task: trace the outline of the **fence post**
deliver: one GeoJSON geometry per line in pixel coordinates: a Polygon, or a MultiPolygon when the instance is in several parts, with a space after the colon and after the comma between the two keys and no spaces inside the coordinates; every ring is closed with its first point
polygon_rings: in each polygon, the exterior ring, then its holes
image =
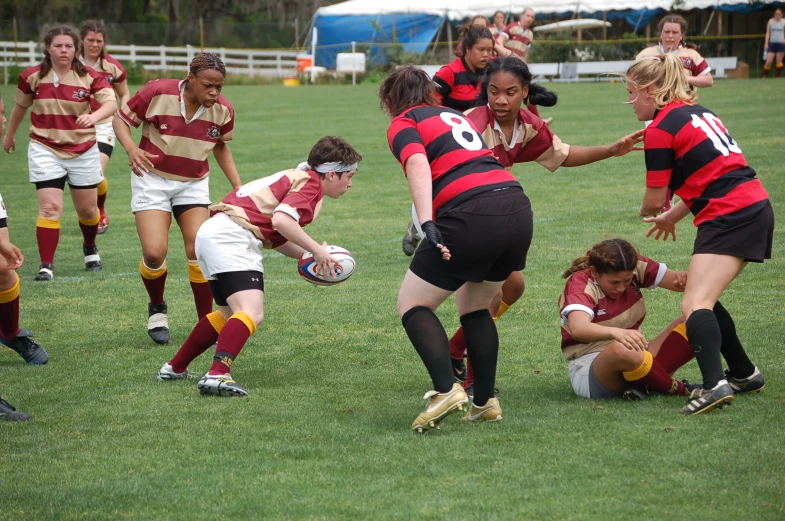
{"type": "Polygon", "coordinates": [[[136,47],[133,43],[130,46],[130,61],[134,66],[136,63],[136,47]]]}
{"type": "Polygon", "coordinates": [[[188,43],[186,46],[186,61],[185,68],[187,72],[190,70],[190,63],[193,59],[194,55],[192,46],[188,43]]]}
{"type": "Polygon", "coordinates": [[[282,57],[280,52],[276,52],[276,68],[277,74],[280,78],[281,77],[283,76],[282,65],[282,57]]]}
{"type": "Polygon", "coordinates": [[[167,64],[166,47],[162,45],[161,45],[160,48],[160,55],[161,69],[163,72],[165,76],[166,73],[167,64]]]}
{"type": "Polygon", "coordinates": [[[29,52],[28,54],[29,58],[28,59],[28,65],[32,66],[36,64],[37,63],[35,51],[36,43],[29,40],[28,45],[29,52]]]}
{"type": "Polygon", "coordinates": [[[253,51],[248,51],[248,58],[247,60],[248,64],[249,74],[250,78],[255,76],[254,66],[253,55],[253,51]]]}

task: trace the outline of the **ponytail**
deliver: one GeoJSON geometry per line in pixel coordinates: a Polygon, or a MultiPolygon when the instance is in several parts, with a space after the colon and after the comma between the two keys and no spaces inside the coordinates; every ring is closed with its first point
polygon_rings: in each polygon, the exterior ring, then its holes
{"type": "Polygon", "coordinates": [[[654,57],[644,58],[631,65],[623,76],[627,82],[632,83],[636,89],[643,90],[651,86],[655,87],[652,93],[652,97],[657,108],[661,108],[674,101],[679,101],[692,104],[696,99],[696,95],[686,79],[681,59],[673,54],[668,53],[660,57],[654,57]]]}

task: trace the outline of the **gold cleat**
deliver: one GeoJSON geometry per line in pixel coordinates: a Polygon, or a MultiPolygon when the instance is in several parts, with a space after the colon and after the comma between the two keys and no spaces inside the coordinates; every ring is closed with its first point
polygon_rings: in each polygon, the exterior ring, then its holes
{"type": "Polygon", "coordinates": [[[469,399],[461,385],[454,382],[452,389],[446,393],[439,393],[434,390],[430,391],[424,395],[424,399],[429,400],[427,407],[415,420],[412,425],[412,430],[422,433],[432,429],[439,429],[441,421],[447,416],[457,410],[463,411],[468,409],[469,399]]]}
{"type": "Polygon", "coordinates": [[[502,420],[502,410],[499,404],[498,398],[494,397],[489,399],[487,403],[482,407],[478,407],[473,404],[466,415],[462,419],[469,422],[496,422],[502,420]]]}

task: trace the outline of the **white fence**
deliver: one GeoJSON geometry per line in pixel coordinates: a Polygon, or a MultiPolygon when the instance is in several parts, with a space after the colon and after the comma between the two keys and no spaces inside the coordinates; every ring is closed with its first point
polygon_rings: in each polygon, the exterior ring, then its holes
{"type": "MultiPolygon", "coordinates": [[[[229,73],[253,76],[265,76],[280,77],[295,73],[297,51],[281,50],[267,51],[246,49],[208,48],[204,51],[218,54],[224,62],[229,73]]],[[[122,45],[108,45],[107,50],[113,57],[121,61],[140,63],[148,70],[160,70],[187,71],[191,59],[202,49],[192,46],[178,47],[122,45]]],[[[15,47],[14,42],[0,41],[0,68],[16,65],[27,67],[39,64],[43,56],[40,45],[35,42],[18,42],[15,47]]],[[[6,84],[8,80],[6,72],[6,84]]]]}

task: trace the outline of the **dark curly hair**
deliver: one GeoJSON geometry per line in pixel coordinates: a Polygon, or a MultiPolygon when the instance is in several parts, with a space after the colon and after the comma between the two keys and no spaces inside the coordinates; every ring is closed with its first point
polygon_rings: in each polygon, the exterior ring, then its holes
{"type": "Polygon", "coordinates": [[[480,93],[477,101],[478,105],[484,105],[488,103],[488,90],[489,84],[493,75],[500,72],[507,72],[517,76],[523,87],[528,86],[529,90],[527,101],[531,104],[546,107],[554,106],[557,102],[558,98],[556,94],[537,84],[532,82],[532,75],[527,66],[520,58],[513,56],[509,57],[502,57],[492,60],[485,68],[480,93]]]}

